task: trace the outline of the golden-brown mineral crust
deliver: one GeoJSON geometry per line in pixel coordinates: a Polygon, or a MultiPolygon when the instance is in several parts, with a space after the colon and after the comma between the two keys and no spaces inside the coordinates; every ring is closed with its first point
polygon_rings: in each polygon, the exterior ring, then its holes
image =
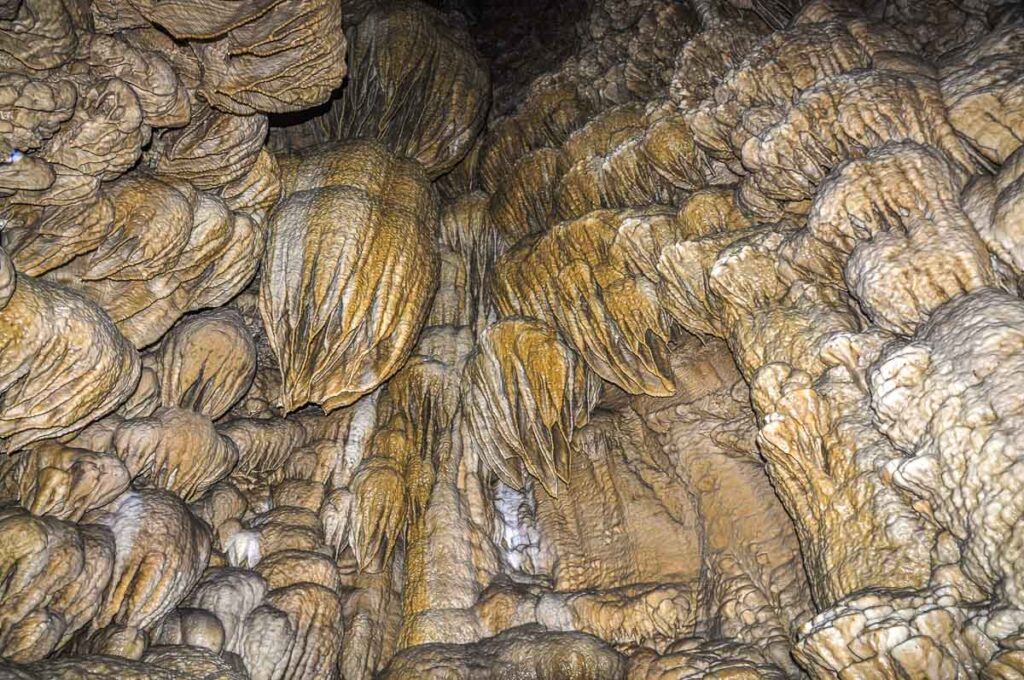
{"type": "Polygon", "coordinates": [[[524,242],[503,256],[496,265],[494,283],[498,307],[503,317],[520,316],[539,319],[559,330],[594,372],[633,394],[667,395],[673,392],[671,381],[662,371],[664,344],[669,335],[668,320],[658,304],[654,283],[628,262],[629,255],[624,245],[616,241],[621,229],[629,229],[635,221],[659,222],[672,219],[663,211],[654,208],[649,210],[597,211],[575,221],[560,223],[534,242],[524,242]]]}
{"type": "Polygon", "coordinates": [[[350,530],[355,496],[346,488],[337,488],[327,493],[322,503],[318,513],[324,529],[325,543],[334,550],[334,556],[336,560],[340,558],[345,550],[350,544],[350,530]]]}
{"type": "MultiPolygon", "coordinates": [[[[828,332],[853,330],[853,318],[835,292],[830,289],[800,280],[790,282],[776,256],[787,231],[776,226],[749,231],[737,239],[727,233],[725,238],[727,245],[712,262],[706,273],[706,293],[699,293],[697,300],[706,294],[707,303],[726,330],[725,336],[744,376],[750,378],[760,366],[778,360],[790,362],[817,375],[823,368],[820,358],[820,346],[828,332]]],[[[687,270],[698,276],[700,271],[687,270]]]]}
{"type": "MultiPolygon", "coordinates": [[[[690,123],[685,115],[671,111],[666,113],[659,110],[650,112],[648,127],[641,141],[643,154],[654,171],[675,188],[671,195],[675,204],[686,192],[699,190],[708,185],[732,184],[733,179],[721,164],[714,163],[696,143],[690,123]]],[[[665,103],[670,110],[672,105],[665,103]]]]}
{"type": "Polygon", "coordinates": [[[570,161],[570,165],[597,155],[606,155],[619,145],[645,129],[647,124],[646,105],[642,102],[632,102],[607,109],[593,116],[586,124],[572,132],[561,147],[570,161]]]}
{"type": "MultiPolygon", "coordinates": [[[[472,335],[468,328],[457,329],[443,327],[426,329],[413,357],[391,381],[376,407],[378,426],[351,481],[351,497],[335,496],[328,509],[335,546],[342,532],[347,530],[354,557],[361,570],[377,574],[387,568],[402,538],[424,530],[428,505],[432,504],[437,484],[444,484],[445,469],[450,469],[450,433],[459,403],[459,383],[464,363],[472,343],[472,335]],[[347,506],[350,510],[349,524],[341,523],[335,513],[347,506]]],[[[406,553],[406,565],[411,581],[404,596],[407,614],[417,614],[422,608],[410,611],[410,607],[423,604],[422,580],[430,578],[423,560],[406,553]]]]}
{"type": "MultiPolygon", "coordinates": [[[[217,307],[224,305],[236,297],[256,276],[265,247],[266,237],[263,225],[245,212],[235,212],[230,215],[229,223],[230,235],[223,248],[215,257],[210,265],[204,269],[198,279],[193,279],[188,289],[190,293],[188,311],[217,307]]],[[[187,259],[183,256],[181,264],[191,268],[194,274],[199,274],[201,262],[197,255],[211,256],[209,251],[192,249],[187,259]]],[[[196,237],[198,230],[193,230],[193,241],[196,237]]]]}
{"type": "Polygon", "coordinates": [[[99,178],[59,164],[54,165],[36,156],[12,153],[0,167],[5,185],[4,195],[11,195],[11,202],[42,206],[65,206],[92,199],[100,189],[100,182],[99,178]]]}
{"type": "Polygon", "coordinates": [[[474,191],[443,207],[440,218],[440,241],[457,255],[466,282],[465,299],[460,306],[467,312],[463,324],[473,326],[479,330],[485,323],[494,306],[492,290],[487,281],[497,259],[509,245],[498,231],[492,227],[489,210],[490,197],[482,191],[474,191]]]}
{"type": "Polygon", "coordinates": [[[468,34],[439,11],[421,2],[398,0],[374,8],[353,31],[349,51],[350,79],[331,115],[336,117],[337,138],[365,137],[378,140],[394,153],[417,160],[431,179],[449,172],[469,150],[484,125],[490,100],[490,78],[468,34]]]}
{"type": "Polygon", "coordinates": [[[79,46],[79,60],[72,70],[88,68],[88,73],[95,78],[117,78],[126,82],[138,99],[145,123],[153,128],[181,127],[188,123],[192,112],[192,104],[187,90],[179,79],[170,63],[157,52],[137,48],[114,36],[87,33],[82,36],[79,46]]]}
{"type": "MultiPolygon", "coordinates": [[[[101,429],[108,429],[112,432],[113,428],[124,419],[149,416],[160,406],[160,390],[159,379],[153,367],[153,355],[148,353],[142,356],[142,368],[139,381],[133,394],[119,408],[116,412],[76,436],[82,436],[89,439],[90,430],[98,433],[101,429]]],[[[106,449],[106,445],[98,447],[106,449]]]]}
{"type": "Polygon", "coordinates": [[[556,148],[566,141],[571,133],[586,123],[594,112],[592,103],[584,99],[576,87],[549,78],[538,80],[516,112],[493,122],[483,138],[479,172],[482,188],[489,193],[495,192],[507,174],[521,157],[533,150],[545,147],[556,148]]]}
{"type": "Polygon", "coordinates": [[[273,486],[271,490],[271,507],[299,507],[318,512],[322,504],[326,488],[322,482],[302,479],[287,478],[273,486]]]}
{"type": "Polygon", "coordinates": [[[128,176],[110,185],[108,195],[114,207],[114,222],[111,230],[96,250],[87,257],[88,264],[81,277],[86,280],[109,278],[120,280],[135,280],[152,277],[161,271],[187,243],[193,224],[193,212],[199,196],[189,184],[139,173],[128,176]]]}
{"type": "Polygon", "coordinates": [[[144,113],[137,95],[128,83],[116,77],[95,79],[79,76],[72,80],[78,94],[73,115],[46,142],[37,153],[39,158],[57,166],[62,166],[73,173],[103,180],[114,179],[135,165],[150,137],[150,127],[144,123],[144,113]]]}
{"type": "Polygon", "coordinates": [[[500,635],[477,643],[464,645],[450,644],[425,645],[408,649],[396,655],[381,677],[387,680],[411,680],[424,677],[423,673],[444,673],[446,677],[465,679],[503,673],[510,673],[525,680],[539,680],[543,678],[570,677],[582,680],[614,680],[626,677],[627,660],[598,638],[581,633],[548,631],[541,626],[532,625],[514,628],[500,635]]]}
{"type": "Polygon", "coordinates": [[[136,347],[142,348],[157,342],[185,312],[225,304],[254,277],[264,240],[261,228],[244,214],[232,212],[216,195],[198,191],[186,181],[137,172],[112,182],[107,193],[114,207],[113,225],[98,247],[47,273],[46,277],[79,290],[101,306],[136,347]]]}
{"type": "Polygon", "coordinates": [[[331,439],[319,439],[295,451],[285,463],[284,472],[286,480],[306,481],[345,487],[351,480],[352,471],[351,467],[355,462],[347,448],[346,435],[342,434],[339,441],[331,439]]]}
{"type": "Polygon", "coordinates": [[[746,14],[739,17],[721,18],[712,25],[707,25],[681,48],[677,54],[668,92],[671,99],[683,110],[694,109],[714,93],[714,89],[720,81],[734,66],[738,65],[755,46],[764,38],[766,33],[764,25],[746,14]]]}
{"type": "Polygon", "coordinates": [[[459,326],[469,323],[471,311],[467,305],[470,293],[466,278],[467,274],[461,256],[450,249],[441,245],[438,255],[439,262],[438,287],[425,322],[425,327],[438,326],[459,326]]]}
{"type": "Polygon", "coordinates": [[[859,351],[843,352],[835,345],[834,334],[855,331],[852,315],[830,290],[804,280],[791,280],[787,265],[778,258],[789,231],[764,229],[749,233],[723,232],[676,244],[663,251],[660,262],[664,288],[680,323],[697,325],[694,330],[727,338],[742,373],[753,379],[755,407],[765,417],[760,440],[771,480],[794,518],[816,601],[828,603],[859,587],[876,583],[918,587],[926,578],[933,525],[912,511],[879,476],[877,466],[898,456],[861,415],[867,407],[865,385],[867,366],[858,363],[859,351]],[[880,541],[877,534],[887,527],[904,527],[880,541]],[[812,387],[814,377],[828,371],[820,386],[812,387]],[[848,522],[852,512],[863,519],[858,523],[848,522]],[[840,533],[845,539],[832,541],[840,533]]]}
{"type": "Polygon", "coordinates": [[[243,5],[227,0],[217,0],[200,4],[192,0],[180,0],[173,2],[161,2],[157,0],[103,0],[97,3],[97,8],[101,14],[122,16],[124,21],[144,19],[162,28],[173,37],[180,39],[202,39],[215,37],[264,14],[275,5],[281,4],[284,0],[261,0],[243,5]]]}
{"type": "Polygon", "coordinates": [[[463,447],[473,446],[484,463],[509,486],[520,489],[524,484],[523,470],[539,480],[551,494],[557,495],[560,485],[568,481],[573,432],[585,424],[596,401],[599,387],[594,376],[580,361],[577,355],[559,339],[555,330],[536,321],[519,318],[507,318],[488,327],[480,334],[478,347],[469,360],[463,380],[463,447]]]}
{"type": "Polygon", "coordinates": [[[697,595],[700,609],[709,615],[718,636],[757,647],[771,662],[793,674],[797,670],[790,659],[790,622],[804,619],[813,611],[807,579],[795,531],[766,474],[755,444],[756,424],[749,408],[750,396],[724,343],[689,340],[679,343],[671,359],[678,391],[675,396],[664,400],[641,396],[630,401],[666,457],[653,460],[675,472],[689,490],[701,527],[705,585],[697,595]]]}
{"type": "Polygon", "coordinates": [[[153,647],[142,656],[141,660],[133,660],[112,656],[86,656],[49,659],[16,668],[0,662],[0,672],[6,678],[33,680],[90,680],[94,678],[116,678],[128,680],[244,680],[247,676],[242,668],[208,650],[193,646],[177,645],[163,645],[153,647]]]}
{"type": "Polygon", "coordinates": [[[311,680],[331,676],[338,661],[343,633],[342,604],[335,592],[317,584],[305,582],[268,592],[262,604],[247,617],[242,656],[253,680],[270,680],[276,678],[293,678],[297,680],[311,680]]]}
{"type": "Polygon", "coordinates": [[[266,116],[258,113],[242,116],[225,113],[207,105],[197,105],[187,126],[181,128],[162,130],[155,135],[151,147],[147,150],[145,162],[156,174],[187,181],[204,190],[214,190],[244,177],[256,163],[266,137],[268,124],[266,116]]]}
{"type": "Polygon", "coordinates": [[[518,160],[491,196],[488,211],[490,222],[507,242],[514,244],[528,235],[545,231],[553,217],[559,181],[568,169],[566,154],[559,150],[545,147],[526,154],[518,160]]]}
{"type": "Polygon", "coordinates": [[[618,412],[595,412],[587,426],[576,432],[568,482],[555,498],[542,489],[535,489],[540,566],[552,578],[553,592],[542,595],[536,607],[537,621],[554,630],[583,630],[615,644],[648,644],[659,649],[676,638],[693,634],[700,623],[698,613],[704,553],[700,523],[691,495],[675,471],[658,465],[665,462],[657,442],[632,410],[626,409],[618,412]]]}
{"type": "MultiPolygon", "coordinates": [[[[649,139],[648,132],[652,126],[610,150],[607,155],[590,157],[573,165],[563,176],[557,190],[556,204],[553,217],[560,221],[576,219],[601,208],[640,208],[656,205],[670,205],[678,201],[679,193],[671,181],[657,169],[648,153],[648,149],[656,153],[665,140],[649,139]]],[[[693,147],[687,127],[671,136],[669,143],[680,148],[673,162],[682,167],[686,167],[685,145],[693,147]]],[[[684,177],[688,175],[700,178],[688,187],[703,185],[703,178],[698,165],[692,171],[679,173],[684,177]]],[[[666,132],[665,126],[657,126],[658,132],[666,132]]]]}
{"type": "Polygon", "coordinates": [[[0,510],[0,575],[4,584],[0,594],[0,656],[19,663],[43,658],[65,643],[81,628],[97,615],[109,583],[114,562],[114,543],[109,531],[95,526],[79,525],[49,517],[36,517],[16,506],[0,510]]]}
{"type": "Polygon", "coordinates": [[[465,155],[450,171],[434,180],[434,185],[438,190],[440,197],[445,201],[451,201],[478,190],[480,182],[478,172],[483,135],[481,134],[476,136],[475,140],[465,155]]]}
{"type": "Polygon", "coordinates": [[[1019,21],[1008,21],[987,35],[944,58],[940,66],[941,86],[952,126],[986,157],[997,163],[1002,163],[1024,143],[1024,79],[1021,74],[1024,67],[1024,55],[1019,48],[1024,36],[1024,28],[1019,21]]]}
{"type": "Polygon", "coordinates": [[[262,479],[281,469],[292,452],[306,443],[307,435],[305,428],[296,420],[277,417],[264,419],[254,418],[243,418],[230,420],[218,426],[219,431],[233,441],[239,452],[237,473],[262,479]]]}
{"type": "MultiPolygon", "coordinates": [[[[190,606],[211,612],[224,630],[224,649],[241,654],[251,678],[319,678],[335,667],[341,635],[341,602],[335,593],[339,585],[339,574],[330,549],[324,546],[321,522],[311,510],[295,507],[279,507],[255,516],[224,539],[231,519],[221,524],[221,543],[225,545],[231,562],[250,568],[212,568],[186,602],[190,606]]],[[[189,617],[191,609],[179,608],[179,617],[189,617]]],[[[180,633],[189,634],[188,628],[183,626],[180,633]]]]}
{"type": "Polygon", "coordinates": [[[339,582],[338,570],[332,557],[313,552],[300,550],[286,550],[275,553],[264,559],[257,565],[256,571],[266,582],[269,590],[287,587],[300,583],[313,583],[334,591],[338,590],[339,582]]]}
{"type": "Polygon", "coordinates": [[[144,654],[142,661],[151,667],[173,672],[179,677],[192,678],[202,678],[210,680],[243,680],[248,676],[240,658],[224,654],[219,654],[197,645],[161,645],[152,647],[144,654]]]}
{"type": "Polygon", "coordinates": [[[744,143],[759,130],[748,131],[751,116],[773,118],[800,93],[829,77],[871,67],[876,57],[893,61],[899,52],[913,52],[913,46],[908,38],[886,24],[861,19],[845,22],[805,23],[774,33],[758,45],[745,59],[729,72],[691,118],[698,143],[716,158],[728,163],[737,172],[744,172],[739,160],[744,143]]]}
{"type": "Polygon", "coordinates": [[[66,446],[54,440],[44,440],[10,456],[0,464],[0,488],[5,499],[14,500],[35,516],[47,516],[78,522],[86,512],[106,505],[128,489],[131,478],[128,471],[117,457],[111,454],[66,446]]]}
{"type": "Polygon", "coordinates": [[[31,276],[39,276],[70,261],[79,255],[94,251],[101,246],[114,227],[115,214],[114,203],[104,189],[89,198],[72,205],[38,206],[11,202],[4,207],[3,211],[6,222],[4,233],[6,247],[17,269],[31,276]]]}
{"type": "Polygon", "coordinates": [[[350,544],[360,569],[376,573],[388,566],[396,546],[405,529],[408,513],[408,504],[404,464],[408,457],[409,443],[402,439],[397,432],[382,441],[380,435],[375,439],[373,455],[362,462],[351,484],[353,496],[349,528],[350,544]]]}
{"type": "Polygon", "coordinates": [[[159,645],[186,645],[191,648],[202,648],[219,655],[223,651],[225,638],[224,627],[215,615],[207,611],[185,607],[180,607],[167,615],[149,637],[152,643],[159,645]]]}
{"type": "Polygon", "coordinates": [[[600,208],[648,207],[653,204],[671,205],[681,202],[686,193],[712,182],[719,183],[728,175],[728,182],[735,179],[719,164],[713,164],[697,145],[687,119],[675,111],[674,103],[666,99],[649,102],[643,107],[625,104],[598,115],[587,125],[572,133],[562,146],[568,162],[557,181],[554,210],[549,212],[551,221],[573,219],[600,208]]]}
{"type": "Polygon", "coordinates": [[[658,281],[658,298],[665,310],[691,334],[725,337],[724,319],[715,313],[713,301],[709,294],[707,274],[725,247],[751,233],[753,222],[743,215],[736,205],[734,192],[722,189],[710,189],[693,193],[681,206],[676,219],[680,239],[653,250],[651,254],[657,256],[654,278],[658,281]]]}
{"type": "Polygon", "coordinates": [[[695,680],[699,679],[722,680],[729,678],[741,678],[753,680],[780,680],[790,676],[754,646],[726,639],[707,639],[694,637],[680,640],[672,645],[662,654],[658,654],[649,648],[641,647],[631,656],[628,680],[695,680]]]}
{"type": "Polygon", "coordinates": [[[391,376],[409,355],[437,285],[438,267],[436,251],[437,219],[436,196],[416,162],[396,158],[375,142],[349,142],[303,159],[294,180],[285,183],[294,191],[273,213],[260,290],[260,312],[283,376],[281,401],[286,412],[314,402],[328,411],[350,404],[391,376]],[[340,225],[335,220],[338,214],[347,216],[340,225]]]}
{"type": "Polygon", "coordinates": [[[596,2],[588,7],[587,16],[576,28],[580,43],[576,53],[564,61],[559,71],[559,77],[575,84],[598,109],[624,104],[634,100],[648,100],[664,95],[673,73],[674,58],[679,47],[698,30],[697,16],[692,7],[682,3],[660,0],[655,2],[596,2]]]}
{"type": "Polygon", "coordinates": [[[23,0],[0,18],[0,71],[26,74],[30,75],[59,67],[71,60],[78,45],[78,38],[72,18],[62,2],[52,2],[48,0],[23,0]]]}
{"type": "Polygon", "coordinates": [[[938,0],[934,2],[921,3],[910,0],[898,0],[887,5],[881,12],[882,18],[909,35],[922,46],[925,54],[932,58],[937,58],[953,49],[964,45],[986,33],[989,26],[986,14],[990,11],[997,12],[1000,5],[1008,5],[1005,0],[970,0],[966,2],[955,2],[951,0],[938,0]]]}
{"type": "Polygon", "coordinates": [[[649,100],[664,96],[672,77],[675,58],[680,45],[685,43],[698,29],[693,9],[686,4],[662,0],[642,5],[643,11],[638,18],[626,47],[627,58],[624,70],[624,77],[627,90],[635,97],[641,100],[649,100]]]}
{"type": "Polygon", "coordinates": [[[864,17],[864,9],[858,0],[811,0],[802,6],[792,19],[791,26],[795,26],[808,23],[812,24],[836,20],[840,21],[864,17]]]}
{"type": "Polygon", "coordinates": [[[65,80],[52,81],[11,72],[0,74],[0,109],[6,114],[0,126],[0,152],[7,158],[15,150],[26,152],[36,150],[57,132],[62,124],[71,118],[74,112],[78,94],[72,82],[65,80]]]}
{"type": "Polygon", "coordinates": [[[194,589],[184,601],[183,605],[213,614],[220,623],[224,632],[224,649],[232,653],[242,654],[246,618],[262,601],[268,589],[266,582],[254,571],[231,567],[209,568],[194,589]]]}
{"type": "Polygon", "coordinates": [[[305,550],[312,551],[321,550],[326,554],[330,552],[323,543],[323,533],[321,524],[315,512],[305,508],[283,506],[273,508],[252,517],[244,522],[245,531],[253,535],[259,549],[256,562],[250,561],[249,566],[254,566],[265,556],[284,550],[305,550]]]}
{"type": "MultiPolygon", "coordinates": [[[[176,68],[186,59],[196,60],[196,69],[188,68],[191,82],[214,107],[238,115],[296,111],[322,104],[346,74],[345,42],[339,4],[325,0],[260,0],[254,3],[218,2],[198,4],[190,1],[164,3],[151,0],[105,0],[94,3],[93,12],[97,27],[105,33],[128,29],[127,33],[150,32],[153,26],[188,48],[189,56],[174,55],[176,68]],[[288,31],[275,30],[286,23],[290,26],[288,31]]],[[[177,52],[167,41],[150,34],[143,43],[164,52],[177,52]]]]}
{"type": "MultiPolygon", "coordinates": [[[[98,33],[116,33],[117,36],[138,49],[159,54],[172,65],[177,77],[190,93],[198,89],[202,74],[201,63],[187,42],[177,41],[166,32],[139,16],[137,21],[132,21],[130,27],[108,30],[102,27],[103,20],[101,6],[108,2],[119,3],[127,7],[127,0],[93,0],[92,5],[93,17],[98,33]]],[[[190,105],[196,103],[190,99],[190,105]]]]}
{"type": "Polygon", "coordinates": [[[260,225],[264,224],[280,197],[282,192],[279,168],[275,157],[265,146],[260,152],[255,162],[244,176],[226,184],[219,189],[219,195],[233,211],[245,213],[260,225]]]}
{"type": "Polygon", "coordinates": [[[890,336],[876,331],[863,334],[839,333],[825,339],[820,356],[827,369],[817,381],[805,372],[783,363],[768,364],[759,370],[752,381],[752,401],[761,419],[758,440],[769,477],[794,521],[811,590],[818,606],[829,606],[846,595],[868,587],[917,588],[927,583],[937,531],[936,524],[920,514],[892,485],[882,471],[885,465],[901,456],[873,425],[869,409],[870,399],[866,386],[870,366],[890,336]]]}
{"type": "Polygon", "coordinates": [[[161,343],[154,357],[160,388],[160,401],[163,406],[187,408],[216,420],[225,414],[249,388],[256,370],[256,346],[239,313],[232,309],[218,309],[192,316],[178,323],[161,343]]]}
{"type": "MultiPolygon", "coordinates": [[[[330,0],[275,0],[265,12],[257,11],[248,22],[232,22],[223,36],[212,40],[197,40],[191,44],[203,67],[200,91],[213,106],[236,115],[249,115],[257,112],[280,113],[304,110],[324,103],[346,75],[346,41],[342,26],[342,10],[338,3],[330,0]],[[291,30],[279,30],[287,24],[291,30]]],[[[234,6],[239,3],[219,3],[234,6]]]]}
{"type": "Polygon", "coordinates": [[[794,654],[814,678],[832,678],[842,674],[858,677],[950,677],[965,676],[1010,678],[1019,669],[1019,654],[1015,647],[1015,633],[1024,622],[1024,617],[1018,609],[989,610],[982,605],[961,603],[961,594],[955,589],[939,587],[916,591],[869,591],[849,597],[801,626],[794,654]]]}
{"type": "Polygon", "coordinates": [[[36,440],[70,433],[107,414],[129,397],[139,379],[140,367],[139,357],[105,314],[92,302],[64,287],[17,274],[7,253],[0,249],[0,328],[5,339],[6,349],[0,362],[0,384],[4,392],[0,406],[0,435],[6,439],[3,446],[12,451],[36,440]]]}
{"type": "Polygon", "coordinates": [[[857,0],[599,0],[557,9],[567,43],[524,67],[532,84],[502,82],[518,53],[497,59],[494,111],[487,69],[474,47],[499,52],[472,16],[407,0],[346,4],[347,39],[336,0],[0,0],[0,438],[0,677],[267,680],[430,676],[546,678],[1017,677],[1023,673],[1019,444],[1024,285],[1021,11],[1002,0],[896,0],[867,8],[857,0]]]}
{"type": "Polygon", "coordinates": [[[168,489],[187,502],[196,500],[212,485],[229,474],[238,461],[238,452],[231,440],[218,433],[210,419],[199,413],[176,407],[162,407],[149,417],[127,420],[121,423],[114,432],[113,449],[123,461],[137,485],[168,489]]]}
{"type": "Polygon", "coordinates": [[[995,258],[993,265],[997,272],[1001,269],[1009,269],[1011,280],[1024,274],[1024,236],[1020,233],[1024,223],[1022,216],[1024,212],[1024,146],[1007,159],[998,173],[994,175],[980,175],[973,180],[960,197],[964,209],[971,219],[979,235],[995,258]]]}
{"type": "Polygon", "coordinates": [[[248,503],[241,491],[230,480],[221,480],[208,489],[200,499],[190,504],[190,511],[198,518],[202,520],[216,532],[222,524],[230,520],[240,520],[248,509],[248,503]]]}

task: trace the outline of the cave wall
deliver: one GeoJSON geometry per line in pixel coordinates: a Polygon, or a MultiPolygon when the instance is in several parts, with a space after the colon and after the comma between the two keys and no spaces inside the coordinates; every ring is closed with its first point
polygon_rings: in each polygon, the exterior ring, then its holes
{"type": "Polygon", "coordinates": [[[471,678],[1024,678],[1024,401],[1024,12],[1016,3],[895,0],[603,0],[547,2],[376,0],[0,0],[0,678],[212,678],[261,680],[471,678]]]}

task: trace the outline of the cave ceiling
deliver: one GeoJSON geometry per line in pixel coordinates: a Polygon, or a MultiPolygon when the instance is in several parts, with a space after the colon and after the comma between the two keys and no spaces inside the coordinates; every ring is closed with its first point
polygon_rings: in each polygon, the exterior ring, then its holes
{"type": "Polygon", "coordinates": [[[539,680],[1024,679],[1024,5],[1002,0],[0,0],[0,680],[539,680]]]}

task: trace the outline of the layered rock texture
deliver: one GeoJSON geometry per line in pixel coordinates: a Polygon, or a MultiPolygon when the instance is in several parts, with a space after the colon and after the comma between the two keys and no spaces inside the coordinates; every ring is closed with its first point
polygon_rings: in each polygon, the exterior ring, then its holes
{"type": "Polygon", "coordinates": [[[0,0],[0,679],[99,678],[170,680],[638,680],[826,678],[1024,678],[1024,9],[1010,0],[437,0],[0,0]]]}

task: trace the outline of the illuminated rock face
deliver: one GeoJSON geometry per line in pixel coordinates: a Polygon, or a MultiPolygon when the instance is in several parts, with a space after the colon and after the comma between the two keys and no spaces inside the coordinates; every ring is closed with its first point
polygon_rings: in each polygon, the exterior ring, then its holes
{"type": "Polygon", "coordinates": [[[1024,10],[1008,1],[582,0],[561,3],[442,0],[0,0],[0,678],[104,677],[231,680],[835,678],[1016,678],[1024,671],[1024,10]]]}

